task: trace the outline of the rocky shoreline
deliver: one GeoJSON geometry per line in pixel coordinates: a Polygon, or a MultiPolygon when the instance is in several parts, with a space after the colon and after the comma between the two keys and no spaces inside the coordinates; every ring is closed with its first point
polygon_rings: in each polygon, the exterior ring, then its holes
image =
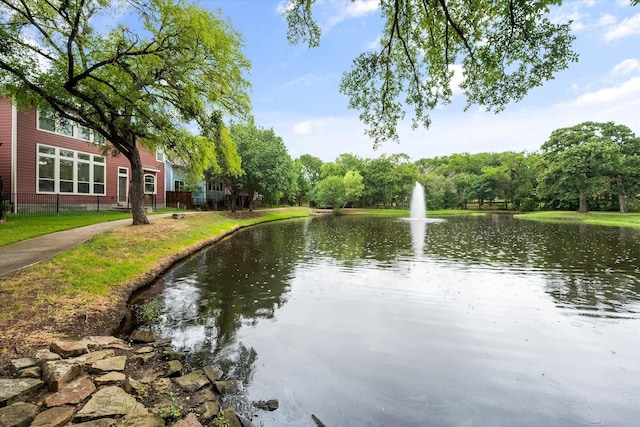
{"type": "Polygon", "coordinates": [[[183,365],[188,353],[175,351],[168,340],[157,339],[151,331],[137,330],[132,332],[127,341],[111,336],[94,336],[79,340],[60,340],[52,342],[49,347],[37,350],[32,357],[13,359],[10,366],[13,378],[0,378],[0,427],[60,427],[64,426],[85,427],[133,426],[148,427],[171,425],[178,427],[250,427],[254,425],[248,417],[256,410],[274,410],[278,408],[277,400],[250,402],[243,398],[241,382],[225,376],[224,372],[213,365],[187,371],[183,365]],[[237,410],[238,402],[242,402],[243,413],[237,410]]]}

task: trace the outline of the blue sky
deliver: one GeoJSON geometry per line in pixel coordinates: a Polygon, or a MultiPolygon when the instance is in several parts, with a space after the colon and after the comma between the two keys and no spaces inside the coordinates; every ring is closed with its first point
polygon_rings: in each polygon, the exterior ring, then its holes
{"type": "Polygon", "coordinates": [[[259,126],[273,129],[285,142],[293,159],[307,153],[326,161],[333,161],[340,153],[350,153],[365,158],[375,158],[383,154],[406,153],[414,160],[456,153],[497,152],[509,150],[532,152],[538,150],[553,130],[587,121],[611,121],[628,126],[640,137],[640,6],[632,7],[628,0],[572,0],[553,10],[552,19],[572,19],[576,40],[574,46],[581,59],[541,87],[531,91],[523,101],[510,104],[504,112],[497,114],[484,112],[479,106],[464,112],[465,98],[458,92],[454,97],[454,102],[431,113],[432,124],[429,130],[411,130],[409,121],[400,125],[400,143],[389,142],[374,151],[372,142],[364,135],[364,126],[359,122],[358,111],[347,109],[347,98],[338,91],[341,76],[358,54],[376,43],[383,25],[376,0],[361,0],[353,3],[349,0],[320,0],[314,12],[323,31],[320,47],[311,49],[304,45],[290,46],[286,38],[286,22],[279,12],[285,3],[278,0],[204,0],[199,3],[202,7],[220,11],[245,38],[245,55],[253,62],[251,71],[253,113],[259,126]]]}

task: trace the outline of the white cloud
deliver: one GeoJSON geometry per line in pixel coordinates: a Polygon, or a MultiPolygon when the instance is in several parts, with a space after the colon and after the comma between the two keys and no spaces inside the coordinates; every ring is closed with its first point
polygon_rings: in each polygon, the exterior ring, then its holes
{"type": "Polygon", "coordinates": [[[631,17],[625,19],[618,24],[609,29],[605,34],[604,37],[606,41],[610,41],[621,38],[634,35],[640,35],[640,12],[631,17]]]}
{"type": "Polygon", "coordinates": [[[293,123],[292,127],[292,131],[294,135],[301,135],[299,136],[309,135],[315,132],[323,131],[327,128],[327,124],[333,120],[330,116],[325,118],[309,119],[300,121],[293,123]]]}
{"type": "Polygon", "coordinates": [[[598,21],[598,25],[603,26],[608,26],[613,25],[617,22],[617,18],[614,16],[610,14],[605,14],[600,17],[598,21]]]}
{"type": "Polygon", "coordinates": [[[334,26],[348,19],[362,17],[375,12],[379,6],[377,0],[354,0],[356,1],[350,2],[345,6],[343,1],[337,2],[324,3],[324,5],[331,5],[332,7],[331,15],[328,19],[326,24],[322,25],[323,31],[327,31],[334,26]]]}
{"type": "Polygon", "coordinates": [[[624,75],[632,73],[636,71],[640,71],[640,60],[633,58],[629,58],[615,65],[612,70],[612,75],[624,75]]]}
{"type": "Polygon", "coordinates": [[[462,94],[462,90],[460,86],[464,79],[464,77],[462,65],[458,64],[454,64],[448,68],[453,69],[454,73],[451,82],[451,89],[454,94],[462,94]]]}
{"type": "Polygon", "coordinates": [[[589,106],[605,104],[620,100],[621,99],[633,97],[636,94],[640,94],[640,77],[633,77],[620,85],[613,87],[605,88],[592,92],[583,94],[573,101],[568,103],[558,104],[560,106],[589,106]]]}

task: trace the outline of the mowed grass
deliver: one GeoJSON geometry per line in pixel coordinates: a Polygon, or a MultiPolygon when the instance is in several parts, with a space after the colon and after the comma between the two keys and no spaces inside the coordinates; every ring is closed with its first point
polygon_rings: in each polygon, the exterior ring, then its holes
{"type": "MultiPolygon", "coordinates": [[[[127,226],[98,235],[88,242],[16,274],[0,278],[0,319],[8,320],[21,313],[37,316],[39,311],[54,307],[59,314],[76,312],[84,306],[95,304],[108,304],[111,298],[127,298],[132,289],[132,285],[150,281],[165,268],[175,261],[239,228],[263,222],[309,216],[311,211],[305,208],[292,208],[260,211],[252,215],[243,214],[234,216],[225,212],[187,213],[185,219],[156,218],[149,226],[127,226]]],[[[0,329],[10,326],[0,321],[0,329]]]]}
{"type": "Polygon", "coordinates": [[[634,227],[640,227],[640,213],[628,213],[624,214],[617,212],[597,212],[579,213],[571,211],[542,211],[538,212],[531,212],[514,215],[519,219],[540,221],[549,222],[564,222],[581,223],[595,225],[634,227]]]}
{"type": "MultiPolygon", "coordinates": [[[[10,216],[8,220],[4,223],[0,223],[0,246],[6,245],[38,236],[99,223],[131,218],[131,214],[126,212],[105,211],[98,213],[67,213],[57,216],[38,216],[28,217],[10,216]]],[[[162,209],[155,213],[169,212],[173,210],[162,209]]]]}

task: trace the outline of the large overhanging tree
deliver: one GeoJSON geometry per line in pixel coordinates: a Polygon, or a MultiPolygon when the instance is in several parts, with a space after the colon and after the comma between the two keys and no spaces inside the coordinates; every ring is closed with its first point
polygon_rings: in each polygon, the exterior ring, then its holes
{"type": "MultiPolygon", "coordinates": [[[[414,109],[413,126],[430,127],[429,111],[452,100],[452,78],[456,67],[461,69],[463,81],[461,87],[468,100],[467,109],[475,103],[495,112],[503,110],[508,103],[521,100],[530,89],[541,85],[578,58],[570,47],[574,39],[570,31],[570,22],[554,23],[549,18],[550,6],[561,4],[561,0],[379,0],[384,26],[380,47],[376,50],[364,52],[354,60],[351,70],[343,75],[340,91],[349,97],[349,107],[360,111],[360,117],[367,128],[366,132],[376,146],[384,140],[398,140],[397,125],[405,116],[405,108],[414,109]]],[[[289,25],[288,37],[291,43],[306,42],[311,46],[319,45],[320,30],[312,15],[314,0],[290,0],[284,13],[289,25]]]]}
{"type": "Polygon", "coordinates": [[[163,0],[113,2],[106,0],[0,0],[0,95],[10,96],[21,107],[49,107],[62,116],[94,130],[111,142],[110,149],[125,156],[131,164],[130,198],[134,225],[148,223],[143,204],[144,197],[143,168],[139,151],[142,146],[151,151],[162,149],[171,157],[184,160],[194,174],[215,164],[217,158],[230,150],[223,145],[233,143],[227,138],[213,139],[194,135],[190,130],[199,124],[203,135],[221,135],[210,126],[223,126],[223,121],[213,118],[228,115],[244,116],[249,112],[248,82],[244,77],[250,65],[242,53],[242,38],[225,19],[185,1],[163,0]],[[135,21],[135,29],[121,24],[102,29],[98,25],[118,16],[135,21]]]}

